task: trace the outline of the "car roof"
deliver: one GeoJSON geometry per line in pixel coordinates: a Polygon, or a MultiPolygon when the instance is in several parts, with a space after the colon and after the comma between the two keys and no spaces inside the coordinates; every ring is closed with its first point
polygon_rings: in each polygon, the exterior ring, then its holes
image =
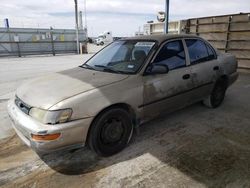
{"type": "Polygon", "coordinates": [[[153,40],[158,42],[161,43],[165,41],[170,39],[183,38],[201,38],[195,35],[187,34],[161,34],[159,35],[147,35],[132,37],[126,38],[122,40],[153,40]]]}

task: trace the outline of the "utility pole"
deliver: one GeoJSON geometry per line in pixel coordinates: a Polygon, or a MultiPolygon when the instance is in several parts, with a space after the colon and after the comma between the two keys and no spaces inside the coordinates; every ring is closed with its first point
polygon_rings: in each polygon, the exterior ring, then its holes
{"type": "Polygon", "coordinates": [[[78,21],[78,4],[77,0],[74,0],[75,4],[75,20],[76,34],[76,40],[77,50],[77,54],[79,54],[79,33],[78,28],[79,30],[78,21]]]}
{"type": "Polygon", "coordinates": [[[165,9],[165,23],[164,30],[165,34],[168,34],[169,18],[169,0],[166,0],[165,9]]]}
{"type": "Polygon", "coordinates": [[[79,29],[82,30],[83,30],[83,24],[82,15],[82,11],[80,11],[79,14],[79,29]]]}
{"type": "Polygon", "coordinates": [[[88,37],[88,33],[87,22],[87,13],[86,4],[86,0],[84,0],[84,10],[85,24],[85,28],[84,29],[86,33],[86,39],[88,37]]]}

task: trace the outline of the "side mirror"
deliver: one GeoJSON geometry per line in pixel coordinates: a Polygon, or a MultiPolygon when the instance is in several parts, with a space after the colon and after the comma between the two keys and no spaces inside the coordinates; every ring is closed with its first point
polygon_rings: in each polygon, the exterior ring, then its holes
{"type": "Polygon", "coordinates": [[[169,69],[167,65],[163,64],[152,64],[147,68],[146,73],[146,75],[152,75],[161,74],[165,74],[169,72],[169,69]]]}

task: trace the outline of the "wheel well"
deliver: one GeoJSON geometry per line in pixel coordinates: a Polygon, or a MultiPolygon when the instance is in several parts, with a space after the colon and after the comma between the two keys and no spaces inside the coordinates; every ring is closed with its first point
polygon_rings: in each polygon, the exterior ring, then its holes
{"type": "Polygon", "coordinates": [[[136,119],[136,114],[133,108],[129,105],[125,103],[116,103],[118,104],[114,104],[105,108],[98,113],[96,117],[100,114],[103,113],[103,112],[108,110],[112,108],[121,108],[127,111],[130,115],[132,119],[133,122],[133,124],[136,119]]]}
{"type": "Polygon", "coordinates": [[[226,86],[227,88],[228,86],[228,76],[226,75],[222,75],[217,82],[226,86]]]}
{"type": "Polygon", "coordinates": [[[125,110],[129,113],[132,118],[132,121],[133,125],[136,125],[137,121],[136,123],[136,114],[133,108],[129,105],[125,103],[116,103],[118,104],[114,104],[107,107],[103,109],[96,115],[92,121],[90,126],[88,130],[86,141],[87,142],[88,142],[89,134],[93,123],[98,116],[106,111],[110,110],[108,109],[117,108],[121,108],[125,110]]]}

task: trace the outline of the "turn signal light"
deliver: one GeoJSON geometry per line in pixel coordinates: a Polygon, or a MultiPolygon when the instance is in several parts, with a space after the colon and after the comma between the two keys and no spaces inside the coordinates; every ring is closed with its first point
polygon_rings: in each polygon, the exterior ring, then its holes
{"type": "Polygon", "coordinates": [[[55,140],[60,137],[61,133],[57,133],[55,134],[51,134],[43,135],[39,135],[31,134],[32,139],[36,141],[50,141],[55,140]]]}

